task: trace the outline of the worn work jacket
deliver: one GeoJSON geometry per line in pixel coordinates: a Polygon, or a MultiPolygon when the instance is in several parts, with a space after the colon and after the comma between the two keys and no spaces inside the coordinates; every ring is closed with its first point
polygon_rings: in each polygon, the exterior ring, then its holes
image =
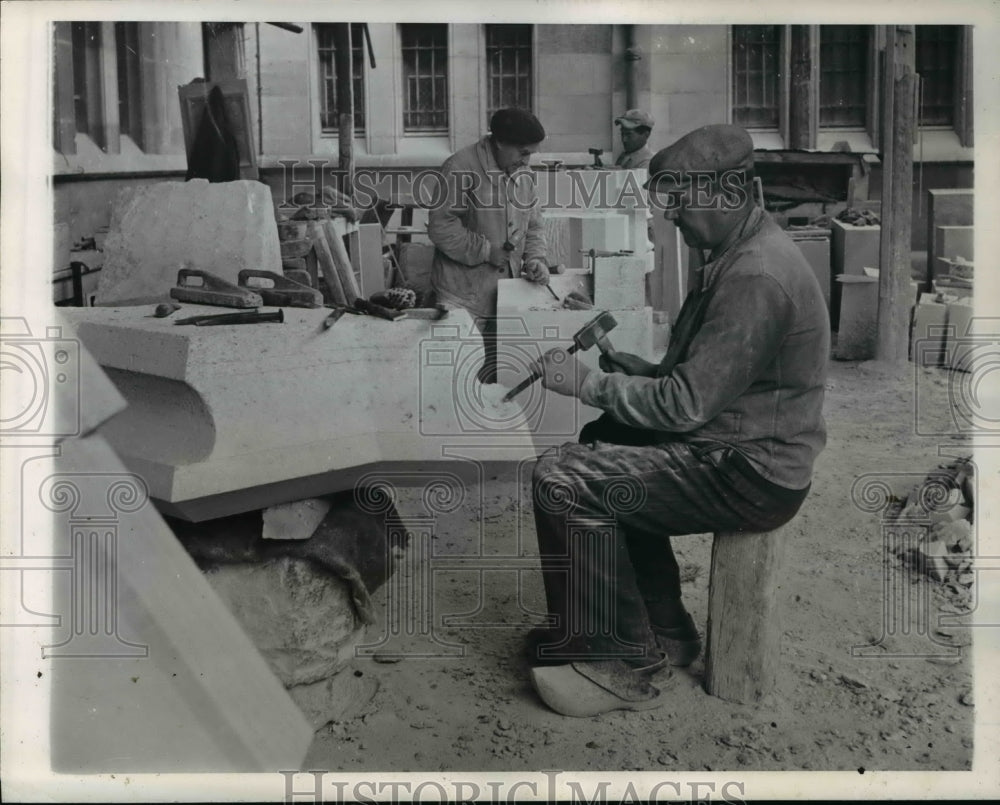
{"type": "Polygon", "coordinates": [[[496,315],[498,280],[519,275],[522,263],[534,258],[545,259],[546,250],[543,226],[532,174],[529,170],[519,170],[509,177],[498,167],[487,136],[454,154],[441,166],[447,192],[446,202],[429,211],[428,234],[436,248],[432,266],[431,282],[439,301],[467,308],[474,316],[489,317],[496,315]],[[514,246],[507,266],[499,269],[488,262],[491,244],[502,246],[507,240],[514,246]]]}
{"type": "Polygon", "coordinates": [[[651,158],[654,154],[648,145],[645,145],[634,151],[621,153],[615,162],[615,166],[628,169],[639,169],[643,168],[648,169],[651,158]]]}
{"type": "Polygon", "coordinates": [[[580,398],[584,403],[601,408],[626,425],[664,432],[664,441],[679,438],[697,443],[722,443],[739,451],[764,478],[788,489],[802,489],[810,483],[813,461],[826,442],[822,408],[830,343],[828,315],[818,281],[794,242],[760,208],[754,208],[736,240],[701,271],[701,286],[688,294],[673,330],[668,350],[653,379],[594,371],[582,383],[580,398]]]}

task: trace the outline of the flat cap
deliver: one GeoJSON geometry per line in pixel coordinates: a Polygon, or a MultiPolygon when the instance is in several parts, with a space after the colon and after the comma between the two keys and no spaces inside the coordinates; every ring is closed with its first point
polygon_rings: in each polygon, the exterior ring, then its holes
{"type": "Polygon", "coordinates": [[[517,108],[498,109],[493,115],[490,122],[490,131],[496,140],[503,143],[519,146],[529,145],[541,142],[546,136],[544,128],[538,119],[529,111],[517,108]]]}
{"type": "Polygon", "coordinates": [[[615,118],[614,123],[628,129],[633,129],[640,126],[644,126],[652,129],[655,124],[654,118],[648,113],[639,109],[630,109],[619,117],[615,118]]]}
{"type": "Polygon", "coordinates": [[[652,157],[649,167],[649,179],[643,187],[651,188],[662,182],[683,186],[689,182],[691,173],[720,172],[750,170],[753,166],[753,142],[749,134],[741,127],[725,124],[714,124],[701,127],[685,135],[669,146],[659,151],[652,157]]]}

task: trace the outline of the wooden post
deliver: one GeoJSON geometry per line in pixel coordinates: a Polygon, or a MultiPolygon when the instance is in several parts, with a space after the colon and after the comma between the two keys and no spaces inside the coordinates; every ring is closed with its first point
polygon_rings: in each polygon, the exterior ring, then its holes
{"type": "Polygon", "coordinates": [[[309,226],[309,235],[312,240],[318,264],[326,282],[331,300],[337,305],[346,306],[353,304],[354,298],[348,299],[347,294],[338,271],[321,221],[310,221],[309,226]]]}
{"type": "Polygon", "coordinates": [[[760,702],[773,688],[780,660],[780,626],[777,596],[781,575],[781,561],[784,551],[785,535],[782,528],[772,532],[752,533],[746,532],[716,533],[713,540],[708,614],[705,689],[710,695],[740,703],[760,702]]]}
{"type": "Polygon", "coordinates": [[[811,149],[815,147],[815,131],[816,101],[813,89],[813,79],[814,67],[812,37],[812,27],[808,25],[793,25],[791,32],[791,100],[789,110],[789,146],[793,149],[811,149]]]}
{"type": "Polygon", "coordinates": [[[76,153],[75,138],[76,133],[73,80],[73,63],[72,22],[53,22],[54,47],[53,52],[55,66],[54,71],[54,90],[53,94],[54,120],[54,148],[65,155],[76,153]]]}
{"type": "Polygon", "coordinates": [[[916,88],[914,27],[910,25],[887,26],[884,66],[882,145],[882,188],[877,360],[898,364],[906,363],[908,355],[908,328],[909,312],[907,302],[911,268],[912,189],[916,88]]]}
{"type": "Polygon", "coordinates": [[[353,200],[353,182],[354,160],[353,156],[354,112],[352,73],[351,32],[349,23],[337,23],[334,27],[334,52],[336,83],[336,95],[339,118],[338,140],[339,144],[339,168],[343,177],[340,190],[353,200]]]}

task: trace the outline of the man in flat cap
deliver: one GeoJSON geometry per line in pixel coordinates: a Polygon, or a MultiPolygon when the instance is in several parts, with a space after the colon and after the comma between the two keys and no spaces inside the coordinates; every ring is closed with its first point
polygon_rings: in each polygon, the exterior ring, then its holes
{"type": "Polygon", "coordinates": [[[631,109],[615,119],[615,124],[619,126],[623,150],[616,160],[615,167],[630,169],[648,168],[653,153],[647,142],[655,122],[651,114],[639,109],[631,109]]]}
{"type": "Polygon", "coordinates": [[[431,280],[438,302],[466,308],[474,317],[483,337],[486,357],[478,378],[485,383],[496,383],[496,316],[498,279],[522,276],[535,283],[549,283],[544,231],[532,177],[525,167],[545,137],[544,128],[533,114],[520,108],[499,109],[491,118],[490,133],[447,159],[441,168],[447,191],[445,202],[429,210],[428,234],[435,247],[431,280]]]}
{"type": "Polygon", "coordinates": [[[559,627],[530,634],[535,689],[551,708],[568,715],[653,707],[663,699],[649,676],[665,664],[688,665],[701,652],[700,634],[681,600],[680,575],[669,537],[693,533],[772,530],[791,520],[808,493],[814,460],[826,442],[822,408],[829,347],[829,320],[817,279],[794,243],[752,199],[753,147],[748,133],[732,125],[711,125],[693,131],[652,157],[648,187],[651,205],[675,223],[688,246],[704,251],[706,259],[675,323],[666,355],[659,365],[613,349],[594,372],[561,349],[543,355],[544,387],[604,410],[603,417],[583,430],[581,441],[548,451],[536,464],[533,481],[535,515],[548,610],[558,616],[559,627]]]}

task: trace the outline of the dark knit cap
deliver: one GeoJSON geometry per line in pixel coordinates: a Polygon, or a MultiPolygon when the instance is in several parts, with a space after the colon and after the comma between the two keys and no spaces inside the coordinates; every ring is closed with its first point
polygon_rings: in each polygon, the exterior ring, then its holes
{"type": "Polygon", "coordinates": [[[529,145],[541,142],[546,136],[543,126],[537,118],[530,112],[517,108],[498,109],[493,115],[490,122],[490,132],[498,142],[519,146],[529,145]]]}

